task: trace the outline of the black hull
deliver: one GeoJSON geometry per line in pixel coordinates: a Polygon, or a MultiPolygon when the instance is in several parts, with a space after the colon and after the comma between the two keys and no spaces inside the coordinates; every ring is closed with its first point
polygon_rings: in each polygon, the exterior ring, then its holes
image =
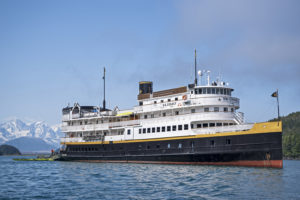
{"type": "Polygon", "coordinates": [[[66,151],[61,152],[61,160],[74,161],[107,162],[122,162],[145,163],[183,164],[227,165],[240,166],[274,167],[282,169],[282,136],[281,132],[273,132],[271,133],[264,133],[248,134],[225,136],[197,138],[181,139],[180,138],[161,141],[145,141],[117,143],[103,144],[77,144],[67,145],[66,151]]]}

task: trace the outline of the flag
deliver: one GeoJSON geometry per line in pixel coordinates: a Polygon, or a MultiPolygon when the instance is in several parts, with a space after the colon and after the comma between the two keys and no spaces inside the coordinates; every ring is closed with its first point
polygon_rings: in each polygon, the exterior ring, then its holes
{"type": "Polygon", "coordinates": [[[278,97],[278,91],[274,92],[273,92],[271,96],[274,97],[278,97]]]}

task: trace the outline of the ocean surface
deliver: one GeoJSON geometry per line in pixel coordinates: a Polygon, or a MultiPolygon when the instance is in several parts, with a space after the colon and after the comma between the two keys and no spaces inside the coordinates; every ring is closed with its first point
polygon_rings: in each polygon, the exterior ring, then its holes
{"type": "Polygon", "coordinates": [[[95,163],[65,162],[31,161],[15,161],[11,158],[21,158],[17,156],[0,156],[0,199],[94,199],[207,199],[300,199],[300,161],[284,161],[284,169],[278,169],[243,167],[201,166],[193,165],[164,165],[142,164],[95,163]]]}

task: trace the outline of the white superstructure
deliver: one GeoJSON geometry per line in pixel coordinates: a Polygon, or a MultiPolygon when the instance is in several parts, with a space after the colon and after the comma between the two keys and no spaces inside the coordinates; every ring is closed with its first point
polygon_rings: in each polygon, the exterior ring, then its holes
{"type": "Polygon", "coordinates": [[[129,110],[119,110],[117,107],[113,110],[104,109],[94,106],[81,106],[76,102],[73,107],[67,107],[63,109],[62,130],[66,135],[61,141],[62,144],[70,142],[116,141],[131,140],[139,140],[157,138],[176,137],[201,134],[214,134],[220,132],[228,132],[245,130],[249,130],[254,124],[245,124],[243,113],[237,111],[240,107],[238,98],[232,96],[232,89],[225,83],[218,80],[214,82],[210,82],[209,71],[204,72],[199,72],[200,78],[205,74],[207,75],[207,83],[203,85],[192,84],[186,87],[181,87],[162,91],[152,92],[152,82],[140,82],[140,93],[138,96],[138,105],[129,110]]]}

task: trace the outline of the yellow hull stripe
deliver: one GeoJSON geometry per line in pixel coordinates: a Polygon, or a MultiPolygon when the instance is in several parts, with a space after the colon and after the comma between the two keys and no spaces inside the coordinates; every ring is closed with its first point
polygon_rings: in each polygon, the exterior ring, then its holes
{"type": "Polygon", "coordinates": [[[129,143],[142,142],[163,141],[170,140],[187,139],[204,138],[213,137],[230,136],[241,135],[254,134],[269,133],[278,132],[282,132],[282,123],[281,121],[279,122],[273,122],[255,123],[251,129],[250,130],[233,132],[211,133],[213,134],[202,134],[191,136],[170,137],[153,139],[149,139],[131,140],[113,141],[111,142],[107,141],[101,142],[103,141],[87,142],[61,142],[61,144],[70,145],[81,145],[100,144],[104,144],[115,143],[113,144],[122,143],[129,143]]]}

